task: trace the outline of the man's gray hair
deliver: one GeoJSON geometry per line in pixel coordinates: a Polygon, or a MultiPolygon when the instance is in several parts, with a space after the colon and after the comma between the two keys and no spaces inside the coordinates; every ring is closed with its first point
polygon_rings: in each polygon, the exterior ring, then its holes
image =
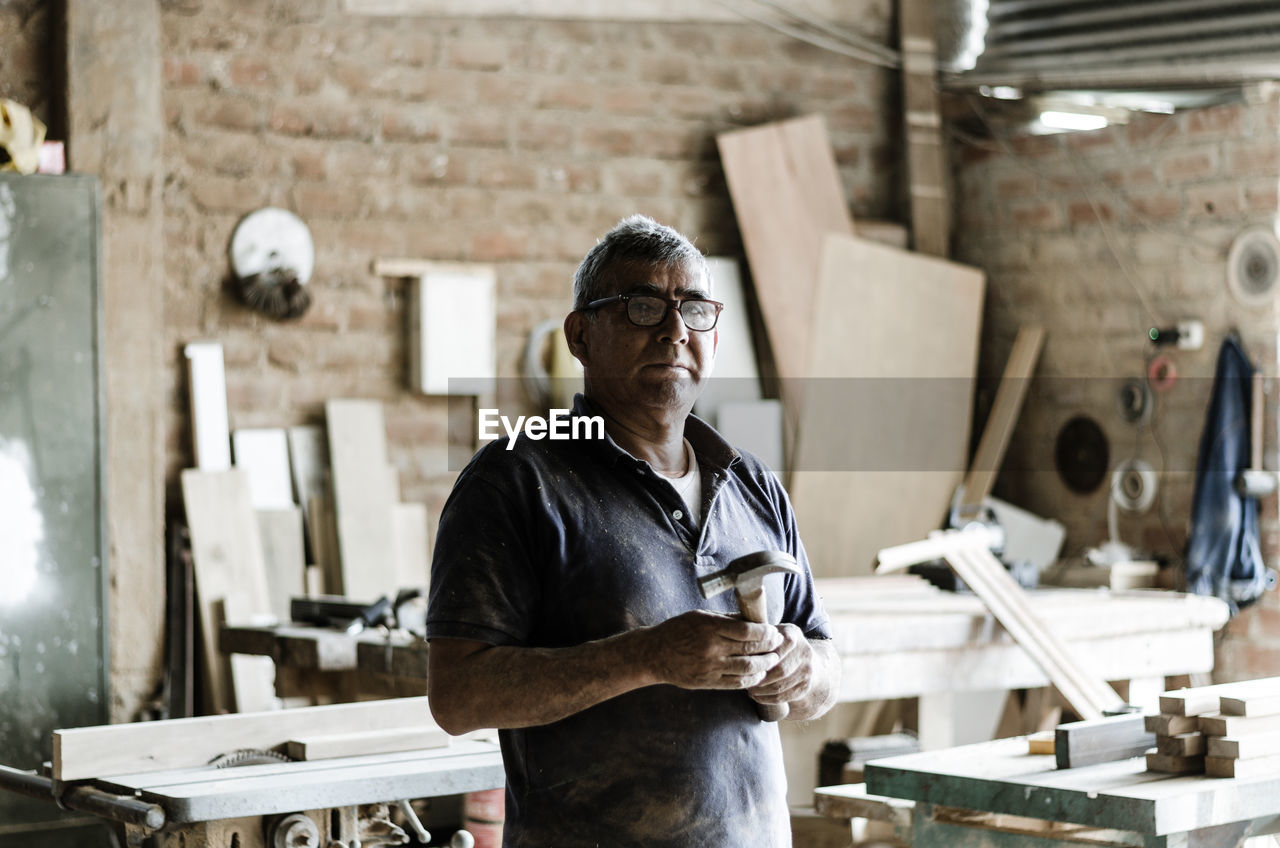
{"type": "Polygon", "coordinates": [[[686,264],[700,272],[707,285],[710,286],[710,274],[705,258],[692,242],[673,228],[660,224],[647,216],[636,214],[623,219],[608,232],[585,256],[574,275],[574,310],[581,309],[591,302],[608,296],[607,273],[612,266],[628,262],[667,267],[686,264]]]}

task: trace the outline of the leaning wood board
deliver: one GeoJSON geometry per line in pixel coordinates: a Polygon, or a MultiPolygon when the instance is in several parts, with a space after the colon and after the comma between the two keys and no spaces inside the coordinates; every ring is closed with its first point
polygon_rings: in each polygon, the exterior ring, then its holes
{"type": "Polygon", "coordinates": [[[982,271],[849,236],[829,236],[824,243],[821,278],[812,330],[811,383],[800,424],[790,492],[815,577],[868,575],[880,549],[921,539],[940,526],[967,463],[973,390],[985,280],[982,271]]]}
{"type": "Polygon", "coordinates": [[[257,517],[251,507],[247,479],[243,470],[207,471],[188,469],[181,474],[183,495],[190,530],[203,644],[203,655],[210,706],[216,709],[249,709],[265,707],[273,686],[269,667],[256,658],[233,656],[228,670],[228,661],[218,648],[218,634],[224,615],[231,624],[252,624],[255,616],[271,614],[269,594],[257,517]]]}
{"type": "Polygon", "coordinates": [[[260,532],[268,591],[269,606],[277,621],[290,622],[290,601],[292,597],[305,594],[305,562],[302,511],[296,507],[281,509],[255,509],[260,532]]]}
{"type": "Polygon", "coordinates": [[[342,583],[337,592],[355,600],[371,601],[396,591],[397,573],[392,492],[388,482],[385,426],[380,402],[365,400],[329,400],[326,405],[332,476],[333,504],[336,517],[337,537],[342,583]]]}
{"type": "Polygon", "coordinates": [[[216,756],[244,748],[273,749],[299,737],[348,732],[354,727],[419,728],[432,722],[426,697],[412,697],[266,712],[224,715],[57,730],[53,732],[53,777],[59,780],[79,780],[140,772],[203,766],[216,756]]]}
{"type": "MultiPolygon", "coordinates": [[[[823,239],[826,233],[853,234],[854,228],[824,121],[819,114],[718,134],[718,147],[778,373],[785,382],[807,378],[810,349],[802,343],[813,324],[823,239]]],[[[784,397],[791,415],[799,410],[788,397],[784,383],[784,397]]]]}

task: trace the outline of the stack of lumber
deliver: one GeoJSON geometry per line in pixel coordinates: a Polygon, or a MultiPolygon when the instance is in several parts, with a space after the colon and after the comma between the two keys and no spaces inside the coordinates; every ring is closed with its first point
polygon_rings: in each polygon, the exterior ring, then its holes
{"type": "Polygon", "coordinates": [[[1148,770],[1177,774],[1203,772],[1214,777],[1253,777],[1280,774],[1280,677],[1275,677],[1165,692],[1160,699],[1161,714],[1146,717],[1146,728],[1156,734],[1156,752],[1147,754],[1148,770]]]}

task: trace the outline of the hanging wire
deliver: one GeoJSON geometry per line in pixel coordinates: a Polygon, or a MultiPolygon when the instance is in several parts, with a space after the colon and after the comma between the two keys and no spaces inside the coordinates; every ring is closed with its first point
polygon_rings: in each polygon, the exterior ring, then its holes
{"type": "MultiPolygon", "coordinates": [[[[718,4],[732,11],[739,16],[769,28],[777,32],[829,51],[885,68],[901,68],[901,58],[897,52],[868,40],[859,39],[849,34],[842,34],[837,37],[831,37],[836,31],[825,25],[821,25],[821,31],[816,33],[795,25],[774,20],[765,15],[751,12],[731,0],[715,0],[718,4]]],[[[754,0],[763,5],[776,9],[796,20],[804,21],[805,19],[777,4],[764,0],[754,0]]]]}

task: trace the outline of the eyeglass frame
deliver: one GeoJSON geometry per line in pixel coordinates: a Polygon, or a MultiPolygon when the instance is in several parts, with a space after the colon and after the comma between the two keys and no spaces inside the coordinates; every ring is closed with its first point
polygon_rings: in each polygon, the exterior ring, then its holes
{"type": "Polygon", "coordinates": [[[632,325],[646,329],[663,325],[673,307],[678,314],[685,328],[691,332],[707,332],[714,329],[718,323],[719,316],[725,307],[724,303],[701,297],[692,297],[675,299],[642,292],[611,296],[593,301],[581,307],[578,311],[593,311],[614,302],[622,302],[626,307],[624,313],[632,325]],[[660,318],[654,324],[639,324],[630,316],[629,301],[634,298],[648,298],[664,302],[665,308],[660,318]],[[684,304],[694,302],[711,304],[716,308],[712,325],[704,329],[691,328],[681,309],[684,304]]]}

